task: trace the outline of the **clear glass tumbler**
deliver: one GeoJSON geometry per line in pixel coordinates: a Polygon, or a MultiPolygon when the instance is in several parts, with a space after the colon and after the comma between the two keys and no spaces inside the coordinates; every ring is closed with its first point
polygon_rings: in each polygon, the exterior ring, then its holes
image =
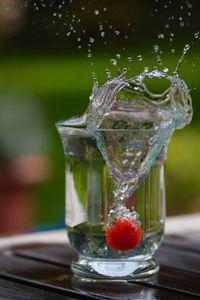
{"type": "MultiPolygon", "coordinates": [[[[71,267],[74,274],[87,278],[104,279],[133,279],[145,277],[154,274],[159,271],[159,266],[152,258],[162,241],[164,232],[165,214],[165,189],[163,161],[155,158],[161,150],[160,133],[156,135],[154,130],[103,130],[95,131],[83,128],[67,127],[64,122],[58,122],[57,126],[64,148],[66,167],[66,214],[65,218],[67,231],[70,243],[78,253],[78,258],[73,261],[71,267]],[[122,234],[126,240],[130,238],[128,231],[124,234],[120,227],[127,219],[127,212],[134,215],[140,228],[141,236],[131,248],[117,248],[108,242],[108,235],[109,219],[115,210],[119,209],[118,204],[122,207],[120,214],[121,221],[115,219],[113,234],[118,234],[117,238],[123,242],[122,234]],[[147,175],[141,177],[135,190],[131,190],[134,184],[133,174],[141,164],[145,167],[149,162],[148,152],[152,160],[154,156],[154,163],[147,175]],[[116,189],[122,193],[120,201],[115,202],[120,193],[116,193],[116,189]],[[122,183],[123,189],[118,188],[122,183]],[[105,151],[101,151],[103,145],[105,151]],[[155,146],[159,144],[160,148],[155,146]],[[123,211],[125,215],[123,220],[123,211]]],[[[167,139],[166,135],[162,138],[167,139]]]]}

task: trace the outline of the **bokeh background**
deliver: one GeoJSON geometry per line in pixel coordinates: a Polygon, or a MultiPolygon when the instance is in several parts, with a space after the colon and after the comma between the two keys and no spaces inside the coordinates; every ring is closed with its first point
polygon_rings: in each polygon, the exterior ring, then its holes
{"type": "MultiPolygon", "coordinates": [[[[199,76],[200,68],[199,56],[200,52],[199,30],[200,18],[199,12],[200,4],[197,0],[160,1],[154,0],[126,0],[118,2],[112,0],[92,1],[84,0],[50,1],[0,0],[0,7],[0,234],[3,235],[33,231],[54,229],[64,227],[64,160],[61,143],[55,128],[56,121],[80,114],[86,109],[93,84],[92,73],[94,71],[100,83],[106,82],[105,69],[109,68],[114,76],[117,72],[109,60],[118,57],[118,65],[129,68],[129,74],[138,74],[147,66],[151,68],[156,65],[162,68],[156,57],[155,45],[159,45],[159,55],[171,74],[174,69],[185,45],[190,44],[191,48],[182,65],[181,76],[188,84],[193,101],[194,115],[192,123],[183,130],[177,130],[170,145],[166,167],[167,214],[171,215],[195,213],[200,212],[200,136],[199,106],[200,84],[199,76]],[[127,61],[127,57],[132,57],[132,62],[127,61]],[[140,54],[143,59],[137,59],[140,54]]],[[[160,88],[157,82],[152,87],[156,92],[160,88]]]]}

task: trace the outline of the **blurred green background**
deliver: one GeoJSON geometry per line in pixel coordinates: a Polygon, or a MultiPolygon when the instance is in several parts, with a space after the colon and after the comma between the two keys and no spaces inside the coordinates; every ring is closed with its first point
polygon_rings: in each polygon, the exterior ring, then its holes
{"type": "MultiPolygon", "coordinates": [[[[156,63],[155,54],[152,53],[152,46],[158,42],[163,52],[162,56],[165,64],[170,70],[174,70],[184,45],[188,42],[192,47],[183,64],[181,75],[190,87],[194,109],[193,123],[183,130],[177,130],[170,144],[166,169],[167,213],[169,215],[193,213],[200,212],[200,160],[199,156],[200,152],[199,118],[200,108],[198,103],[200,83],[199,76],[199,40],[194,40],[193,36],[199,25],[198,9],[199,5],[197,1],[189,1],[194,4],[190,10],[191,16],[188,16],[188,8],[183,0],[177,5],[164,8],[165,1],[161,4],[156,1],[124,1],[120,4],[113,1],[92,1],[76,1],[62,5],[62,1],[26,1],[25,7],[23,1],[15,1],[15,6],[5,10],[7,4],[5,0],[5,6],[0,6],[1,11],[0,28],[0,86],[1,90],[7,89],[15,93],[32,95],[39,103],[44,116],[48,146],[45,152],[49,159],[51,172],[45,180],[31,187],[34,194],[35,208],[31,229],[36,230],[59,228],[64,227],[64,160],[61,143],[55,128],[55,122],[84,112],[87,106],[92,87],[92,78],[91,73],[95,71],[100,82],[105,82],[105,68],[109,66],[114,76],[116,72],[109,61],[116,53],[124,51],[120,63],[123,67],[127,65],[127,58],[130,54],[135,59],[140,53],[144,58],[142,62],[135,61],[131,71],[134,75],[141,72],[146,65],[153,67],[156,63]],[[104,21],[108,18],[113,18],[113,23],[120,28],[120,36],[124,37],[126,30],[127,19],[131,20],[134,28],[128,39],[122,41],[111,33],[108,37],[109,43],[105,44],[99,39],[94,16],[94,7],[102,11],[103,7],[108,7],[104,21]],[[87,15],[81,15],[84,20],[84,27],[88,29],[88,33],[84,35],[82,49],[78,51],[77,38],[81,33],[82,28],[77,27],[76,35],[67,39],[68,26],[71,19],[66,17],[67,14],[82,14],[87,9],[87,15]],[[163,32],[168,37],[170,32],[167,25],[171,15],[176,15],[176,20],[182,16],[186,19],[187,26],[181,27],[179,23],[170,23],[171,28],[176,33],[172,44],[168,39],[157,40],[157,34],[163,32]],[[94,56],[92,60],[87,57],[87,41],[91,34],[95,37],[96,43],[93,49],[94,56]],[[174,55],[170,52],[171,48],[177,49],[174,55]],[[182,4],[186,5],[181,9],[182,4]]],[[[159,89],[158,85],[154,85],[153,89],[159,89]]]]}

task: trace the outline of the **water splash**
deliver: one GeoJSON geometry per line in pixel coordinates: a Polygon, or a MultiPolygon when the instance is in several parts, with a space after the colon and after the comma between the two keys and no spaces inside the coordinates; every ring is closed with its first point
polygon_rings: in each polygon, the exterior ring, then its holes
{"type": "MultiPolygon", "coordinates": [[[[184,81],[177,76],[168,75],[168,69],[164,68],[162,73],[156,69],[151,72],[146,71],[130,79],[125,79],[124,74],[112,80],[109,73],[109,80],[102,86],[94,89],[90,99],[90,103],[86,115],[86,122],[89,129],[93,130],[96,137],[99,149],[107,164],[111,175],[116,185],[114,193],[115,201],[114,206],[116,211],[123,206],[123,202],[133,194],[142,181],[147,175],[151,167],[157,162],[162,163],[166,157],[167,148],[173,133],[176,128],[182,128],[191,122],[192,114],[192,103],[188,88],[184,81]],[[170,87],[161,94],[155,94],[150,91],[146,85],[146,79],[154,80],[152,79],[166,80],[170,83],[170,87]]],[[[188,47],[185,47],[184,54],[188,47]]]]}

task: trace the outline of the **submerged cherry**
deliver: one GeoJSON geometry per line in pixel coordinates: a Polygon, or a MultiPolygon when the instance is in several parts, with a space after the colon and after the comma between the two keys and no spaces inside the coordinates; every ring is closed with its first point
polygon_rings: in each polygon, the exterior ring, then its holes
{"type": "Polygon", "coordinates": [[[106,231],[106,239],[107,243],[111,248],[115,250],[126,251],[130,250],[137,246],[141,240],[142,236],[142,230],[139,224],[136,220],[132,219],[118,219],[108,227],[106,231]]]}

